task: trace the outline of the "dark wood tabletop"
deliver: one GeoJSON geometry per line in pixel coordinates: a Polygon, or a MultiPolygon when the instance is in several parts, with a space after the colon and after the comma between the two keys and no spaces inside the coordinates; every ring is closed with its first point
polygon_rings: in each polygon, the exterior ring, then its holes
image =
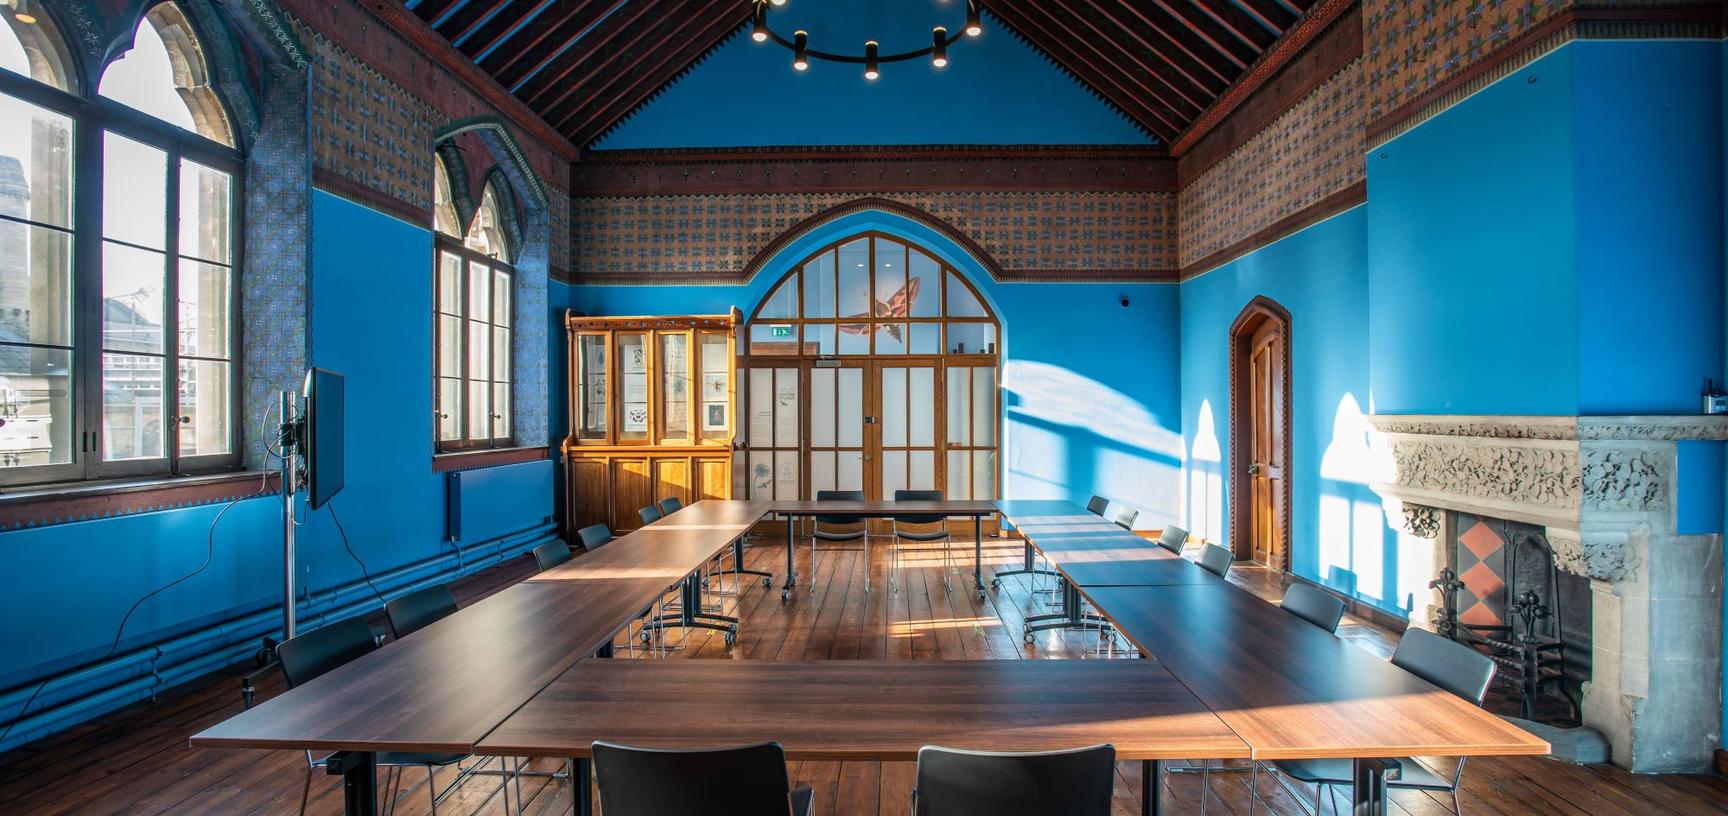
{"type": "Polygon", "coordinates": [[[1409,756],[1536,755],[1548,753],[1549,744],[1459,698],[1222,580],[1197,584],[1154,587],[1093,587],[1080,589],[1123,635],[1173,673],[1253,748],[1256,759],[1337,757],[1360,758],[1409,756]]]}
{"type": "Polygon", "coordinates": [[[904,515],[933,515],[983,517],[997,514],[998,510],[993,501],[945,500],[943,501],[775,501],[766,503],[767,512],[777,515],[794,516],[832,515],[865,518],[882,518],[904,515]]]}
{"type": "Polygon", "coordinates": [[[699,569],[708,559],[731,544],[746,529],[718,526],[662,527],[656,524],[632,532],[563,564],[530,577],[528,582],[552,582],[606,580],[622,578],[660,578],[669,585],[699,569]]]}
{"type": "Polygon", "coordinates": [[[501,721],[578,660],[595,652],[642,608],[642,597],[654,598],[664,587],[654,579],[612,579],[574,586],[551,583],[522,583],[494,594],[439,621],[195,735],[190,744],[202,747],[286,748],[447,752],[466,753],[501,721]]]}
{"type": "Polygon", "coordinates": [[[772,740],[782,743],[789,759],[911,761],[924,744],[1000,752],[1053,750],[1112,743],[1121,759],[1242,758],[1249,748],[1163,668],[1153,661],[1001,660],[971,661],[594,661],[575,665],[479,743],[484,754],[586,757],[595,739],[658,747],[728,746],[772,740]]]}
{"type": "Polygon", "coordinates": [[[993,502],[1008,522],[1018,530],[1024,525],[1034,525],[1044,523],[1074,523],[1114,525],[1111,521],[1088,511],[1070,501],[1043,499],[1002,499],[993,502]]]}
{"type": "Polygon", "coordinates": [[[1220,580],[1193,563],[1109,521],[1068,502],[1051,500],[1006,500],[996,502],[1004,515],[1024,539],[1051,561],[1067,580],[1079,586],[1149,586],[1198,583],[1220,580]]]}

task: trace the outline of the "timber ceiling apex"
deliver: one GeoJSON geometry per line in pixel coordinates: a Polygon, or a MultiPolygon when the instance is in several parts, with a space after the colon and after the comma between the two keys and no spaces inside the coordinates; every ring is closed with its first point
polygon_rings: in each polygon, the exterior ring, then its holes
{"type": "MultiPolygon", "coordinates": [[[[405,7],[577,146],[585,149],[604,137],[697,65],[750,20],[753,0],[401,0],[405,7]]],[[[1244,96],[1238,84],[1253,84],[1264,78],[1250,70],[1324,0],[978,0],[989,17],[1166,145],[1192,142],[1197,121],[1235,88],[1232,98],[1244,96]]]]}

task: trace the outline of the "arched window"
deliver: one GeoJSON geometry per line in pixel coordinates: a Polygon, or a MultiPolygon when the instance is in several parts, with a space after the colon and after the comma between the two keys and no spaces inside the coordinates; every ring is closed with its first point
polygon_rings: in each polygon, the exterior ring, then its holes
{"type": "Polygon", "coordinates": [[[0,137],[0,420],[0,485],[150,475],[225,468],[237,464],[235,279],[241,155],[233,149],[229,119],[214,91],[196,34],[180,9],[171,2],[155,5],[141,18],[132,50],[109,66],[94,88],[81,86],[45,8],[32,0],[7,0],[0,12],[0,137]]]}
{"type": "Polygon", "coordinates": [[[891,499],[896,489],[943,489],[949,498],[994,498],[997,484],[999,327],[993,312],[966,278],[931,253],[887,234],[866,233],[829,245],[800,262],[769,290],[744,327],[746,445],[751,499],[807,499],[824,489],[863,490],[874,498],[891,499]],[[808,417],[798,414],[807,403],[808,417]]]}
{"type": "Polygon", "coordinates": [[[460,222],[445,161],[438,159],[435,166],[434,219],[436,249],[434,334],[438,364],[435,387],[436,441],[439,452],[513,445],[511,354],[513,350],[511,316],[514,274],[509,222],[516,217],[508,192],[496,174],[483,186],[479,202],[466,228],[460,222]]]}

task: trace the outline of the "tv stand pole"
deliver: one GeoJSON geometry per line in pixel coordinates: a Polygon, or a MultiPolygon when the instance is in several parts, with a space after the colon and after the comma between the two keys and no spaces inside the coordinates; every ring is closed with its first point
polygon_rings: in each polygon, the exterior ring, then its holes
{"type": "Polygon", "coordinates": [[[280,415],[282,419],[278,441],[280,445],[282,468],[280,478],[284,525],[284,567],[283,640],[292,639],[296,633],[296,605],[295,584],[296,562],[296,511],[299,419],[295,414],[296,404],[293,392],[285,390],[280,393],[280,415]]]}

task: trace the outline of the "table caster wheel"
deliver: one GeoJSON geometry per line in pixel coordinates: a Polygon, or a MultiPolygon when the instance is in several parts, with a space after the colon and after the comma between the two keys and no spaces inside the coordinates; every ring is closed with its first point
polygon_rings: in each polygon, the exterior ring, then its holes
{"type": "Polygon", "coordinates": [[[640,633],[640,637],[641,641],[645,644],[651,642],[651,632],[645,630],[640,633]]]}
{"type": "Polygon", "coordinates": [[[782,601],[788,601],[790,597],[790,589],[788,588],[782,590],[782,601]]]}
{"type": "Polygon", "coordinates": [[[728,630],[724,635],[724,643],[729,646],[734,644],[736,639],[736,633],[728,630]]]}
{"type": "Polygon", "coordinates": [[[772,580],[771,577],[762,577],[762,583],[765,588],[771,587],[772,580]]]}
{"type": "Polygon", "coordinates": [[[978,601],[983,602],[987,600],[987,593],[983,590],[981,588],[978,592],[978,601]]]}
{"type": "Polygon", "coordinates": [[[990,585],[992,589],[1000,589],[1000,578],[993,578],[990,585]]]}
{"type": "Polygon", "coordinates": [[[1035,642],[1035,636],[1032,632],[1028,631],[1023,633],[1023,639],[1026,644],[1030,645],[1035,642]]]}

